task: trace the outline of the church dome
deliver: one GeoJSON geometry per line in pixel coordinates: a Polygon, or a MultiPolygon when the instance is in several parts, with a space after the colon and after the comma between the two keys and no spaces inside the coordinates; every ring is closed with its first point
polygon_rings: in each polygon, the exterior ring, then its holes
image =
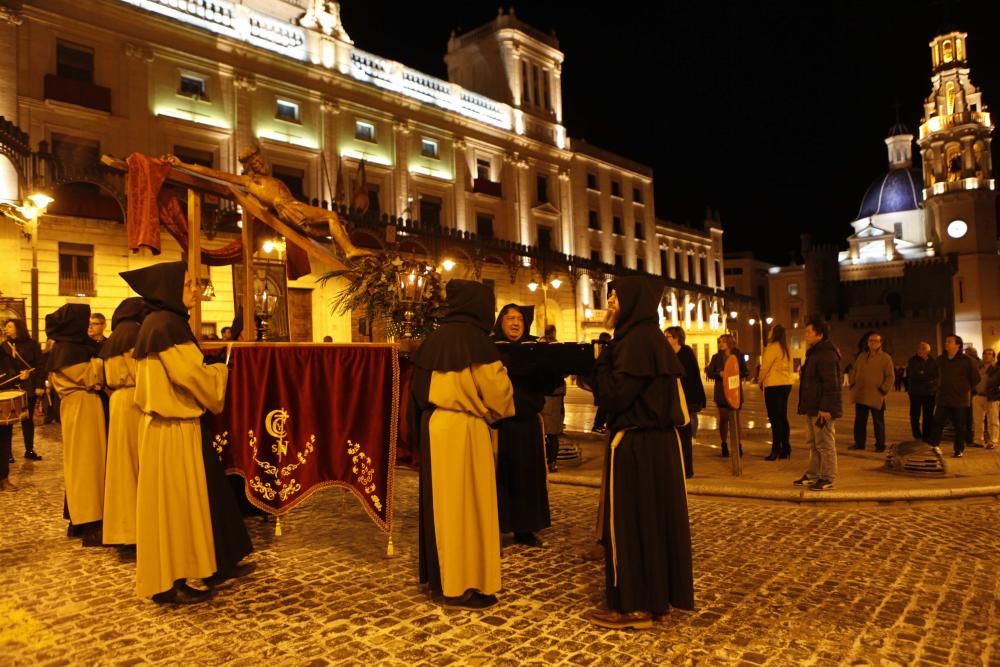
{"type": "Polygon", "coordinates": [[[856,219],[866,218],[874,215],[915,210],[920,208],[922,186],[922,175],[918,170],[908,169],[894,169],[878,179],[869,187],[864,196],[856,219]]]}

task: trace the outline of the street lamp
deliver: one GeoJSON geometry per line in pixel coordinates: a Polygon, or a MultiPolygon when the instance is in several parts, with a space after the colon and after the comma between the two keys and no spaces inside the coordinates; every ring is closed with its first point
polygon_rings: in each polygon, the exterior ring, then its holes
{"type": "Polygon", "coordinates": [[[48,206],[55,200],[44,191],[36,191],[26,197],[19,207],[9,203],[0,203],[0,213],[14,221],[30,244],[32,254],[31,277],[31,308],[32,314],[31,330],[33,339],[38,340],[38,291],[37,240],[39,218],[44,215],[48,206]]]}
{"type": "Polygon", "coordinates": [[[562,282],[559,278],[554,278],[546,282],[544,279],[541,283],[533,280],[527,284],[528,289],[533,293],[541,286],[543,293],[542,324],[542,336],[547,326],[547,291],[550,285],[553,289],[557,289],[561,286],[562,282]]]}

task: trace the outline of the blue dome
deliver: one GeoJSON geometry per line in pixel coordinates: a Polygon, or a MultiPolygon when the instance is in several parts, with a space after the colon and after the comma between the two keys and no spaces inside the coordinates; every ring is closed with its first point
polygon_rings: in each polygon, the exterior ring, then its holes
{"type": "Polygon", "coordinates": [[[856,219],[866,218],[873,215],[907,211],[919,209],[922,187],[922,176],[919,171],[908,169],[894,169],[875,181],[868,189],[863,198],[859,212],[856,219]]]}

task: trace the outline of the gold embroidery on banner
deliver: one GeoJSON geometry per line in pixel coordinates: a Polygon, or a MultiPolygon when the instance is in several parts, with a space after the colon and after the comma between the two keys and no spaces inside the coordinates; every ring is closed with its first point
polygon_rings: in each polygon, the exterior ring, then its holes
{"type": "Polygon", "coordinates": [[[278,440],[271,446],[271,451],[278,454],[279,463],[287,452],[287,444],[285,437],[287,434],[286,423],[290,417],[288,412],[283,407],[268,413],[265,419],[265,428],[269,435],[270,435],[278,440]]]}
{"type": "MultiPolygon", "coordinates": [[[[278,496],[283,503],[302,489],[302,485],[295,478],[287,479],[295,470],[306,463],[310,454],[315,450],[316,436],[312,434],[301,451],[295,453],[296,462],[280,467],[259,458],[258,439],[253,430],[248,430],[248,444],[252,452],[253,459],[266,476],[274,479],[264,482],[259,475],[248,482],[251,488],[268,502],[278,496]]],[[[288,448],[285,438],[287,434],[286,424],[291,418],[287,410],[282,408],[268,413],[265,419],[265,430],[278,440],[271,445],[271,451],[277,454],[279,465],[288,448]]]]}
{"type": "Polygon", "coordinates": [[[347,453],[352,456],[352,471],[358,482],[363,488],[364,493],[367,494],[378,511],[382,511],[382,506],[380,498],[374,492],[377,488],[374,482],[375,473],[370,457],[361,450],[361,445],[348,440],[347,443],[347,453]]]}
{"type": "Polygon", "coordinates": [[[212,446],[221,462],[222,459],[222,453],[224,448],[228,446],[228,437],[229,435],[228,431],[224,431],[221,435],[216,435],[213,440],[212,446]]]}

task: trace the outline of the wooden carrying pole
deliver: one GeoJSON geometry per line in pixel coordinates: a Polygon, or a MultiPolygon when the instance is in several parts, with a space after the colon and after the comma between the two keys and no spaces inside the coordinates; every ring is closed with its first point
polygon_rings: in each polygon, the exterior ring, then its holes
{"type": "Polygon", "coordinates": [[[255,307],[253,288],[254,273],[253,268],[254,242],[253,219],[245,208],[242,213],[242,238],[243,282],[244,286],[242,298],[242,311],[243,327],[241,340],[252,342],[256,340],[255,307]]]}
{"type": "Polygon", "coordinates": [[[189,232],[187,255],[189,279],[194,281],[197,286],[195,302],[190,314],[189,324],[196,338],[201,339],[201,302],[202,292],[200,279],[201,269],[201,240],[202,194],[189,186],[187,193],[187,212],[189,232]]]}

